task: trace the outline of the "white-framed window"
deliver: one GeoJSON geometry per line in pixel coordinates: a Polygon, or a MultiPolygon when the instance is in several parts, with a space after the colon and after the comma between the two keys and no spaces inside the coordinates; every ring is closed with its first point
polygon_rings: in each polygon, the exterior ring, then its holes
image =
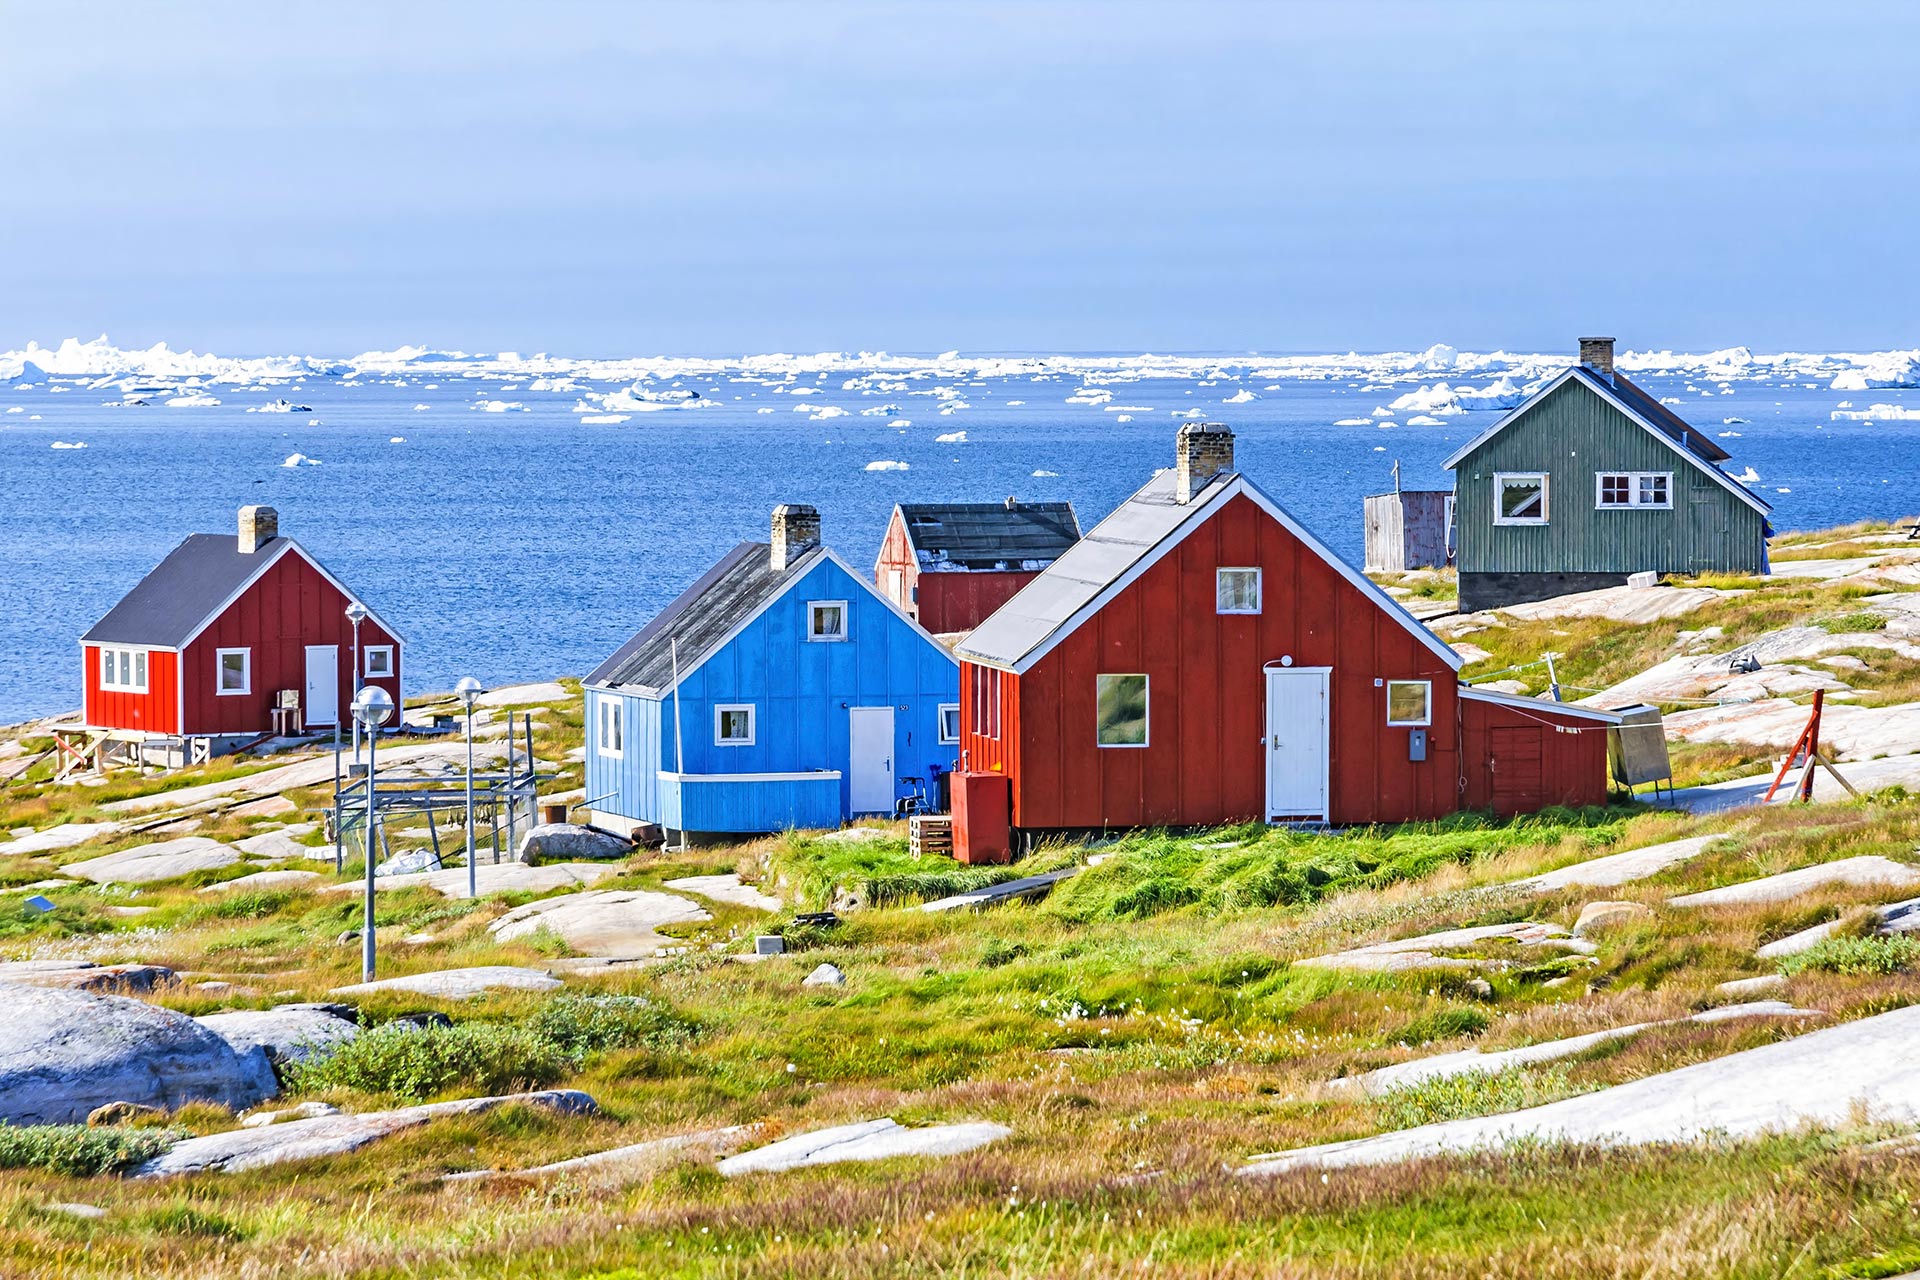
{"type": "Polygon", "coordinates": [[[148,688],[148,650],[114,646],[101,646],[100,651],[100,688],[126,692],[146,692],[148,688]]]}
{"type": "Polygon", "coordinates": [[[1672,474],[1668,472],[1597,472],[1596,477],[1596,509],[1670,509],[1672,505],[1672,474]]]}
{"type": "Polygon", "coordinates": [[[394,646],[368,646],[363,651],[364,679],[391,677],[394,673],[394,646]]]}
{"type": "Polygon", "coordinates": [[[624,703],[614,696],[602,696],[597,699],[598,710],[597,725],[597,750],[602,757],[621,758],[624,753],[624,703]]]}
{"type": "Polygon", "coordinates": [[[1258,567],[1221,567],[1216,570],[1216,609],[1219,614],[1257,614],[1262,610],[1261,571],[1258,567]]]}
{"type": "Polygon", "coordinates": [[[1098,674],[1096,678],[1096,705],[1097,715],[1096,740],[1099,747],[1143,748],[1148,745],[1148,676],[1144,674],[1098,674]]]}
{"type": "Polygon", "coordinates": [[[1548,523],[1549,497],[1549,477],[1547,473],[1531,472],[1501,472],[1494,475],[1495,499],[1494,524],[1499,525],[1544,525],[1548,523]]]}
{"type": "Polygon", "coordinates": [[[246,648],[224,648],[216,650],[216,694],[220,696],[237,696],[250,694],[250,650],[246,648]]]}
{"type": "Polygon", "coordinates": [[[755,707],[750,704],[721,704],[714,707],[714,741],[717,746],[742,746],[753,745],[755,741],[755,707]]]}
{"type": "Polygon", "coordinates": [[[943,744],[957,744],[960,738],[960,704],[940,704],[938,708],[939,730],[939,741],[943,744]]]}
{"type": "Polygon", "coordinates": [[[846,600],[823,600],[808,602],[808,637],[809,641],[833,642],[848,639],[848,609],[846,600]]]}
{"type": "Polygon", "coordinates": [[[1386,683],[1387,721],[1388,726],[1426,726],[1431,724],[1431,708],[1432,686],[1430,681],[1397,680],[1386,683]]]}

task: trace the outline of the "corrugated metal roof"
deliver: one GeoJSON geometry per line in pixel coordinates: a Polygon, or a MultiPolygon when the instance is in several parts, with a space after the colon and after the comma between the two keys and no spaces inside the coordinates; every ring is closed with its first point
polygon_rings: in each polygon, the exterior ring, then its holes
{"type": "Polygon", "coordinates": [[[941,561],[969,569],[1019,568],[1022,563],[1052,562],[1080,539],[1080,528],[1070,502],[1042,502],[1038,503],[950,503],[900,504],[901,513],[910,543],[922,561],[941,561]]]}
{"type": "Polygon", "coordinates": [[[1220,496],[1235,473],[1216,475],[1193,501],[1183,506],[1175,500],[1176,474],[1171,470],[1159,473],[965,638],[960,651],[987,661],[1011,666],[1040,645],[1128,569],[1220,496]]]}
{"type": "Polygon", "coordinates": [[[826,552],[817,546],[784,571],[773,570],[770,544],[750,542],[739,544],[587,677],[586,684],[662,690],[673,684],[674,642],[678,642],[678,666],[683,673],[691,669],[738,625],[814,565],[826,552]]]}
{"type": "Polygon", "coordinates": [[[194,534],[187,537],[82,637],[82,642],[179,647],[289,541],[285,538],[273,538],[251,553],[241,553],[236,535],[194,534]]]}

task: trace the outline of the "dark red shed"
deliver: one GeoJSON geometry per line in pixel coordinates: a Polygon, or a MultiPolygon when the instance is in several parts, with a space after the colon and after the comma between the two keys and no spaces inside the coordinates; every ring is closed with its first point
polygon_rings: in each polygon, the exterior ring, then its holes
{"type": "Polygon", "coordinates": [[[948,635],[970,631],[1048,567],[1080,538],[1079,525],[1070,502],[1023,503],[1009,496],[1003,503],[896,504],[875,567],[875,586],[932,634],[948,635]]]}
{"type": "MultiPolygon", "coordinates": [[[[191,534],[82,638],[85,727],[128,739],[251,736],[275,730],[274,709],[286,702],[308,729],[340,726],[353,695],[356,636],[345,610],[357,597],[292,538],[279,536],[277,514],[270,506],[241,507],[238,535],[191,534]]],[[[371,610],[357,631],[362,685],[380,685],[399,703],[403,641],[371,610]]]]}
{"type": "Polygon", "coordinates": [[[1458,683],[1459,656],[1233,467],[1233,435],[1217,423],[1182,427],[1175,468],[1156,476],[961,643],[962,771],[1006,777],[1012,826],[1019,831],[1205,825],[1247,820],[1356,824],[1436,818],[1468,806],[1522,810],[1605,801],[1607,712],[1471,691],[1458,683]]]}

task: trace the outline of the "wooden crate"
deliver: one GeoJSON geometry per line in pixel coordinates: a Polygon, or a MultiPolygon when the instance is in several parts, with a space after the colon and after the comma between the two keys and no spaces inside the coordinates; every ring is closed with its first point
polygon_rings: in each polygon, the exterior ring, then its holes
{"type": "Polygon", "coordinates": [[[953,851],[952,822],[950,815],[915,815],[910,818],[910,851],[913,855],[932,854],[951,856],[953,851]]]}

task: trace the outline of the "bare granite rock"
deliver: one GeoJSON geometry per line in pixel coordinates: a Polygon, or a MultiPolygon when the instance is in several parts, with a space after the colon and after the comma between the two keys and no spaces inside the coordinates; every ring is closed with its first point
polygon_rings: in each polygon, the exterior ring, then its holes
{"type": "Polygon", "coordinates": [[[1672,906],[1716,906],[1789,901],[1808,893],[1831,888],[1859,888],[1885,885],[1901,887],[1920,883],[1920,870],[1884,857],[1864,855],[1832,861],[1705,891],[1680,896],[1668,900],[1672,906]]]}
{"type": "Polygon", "coordinates": [[[515,855],[517,862],[535,864],[550,860],[617,860],[627,857],[634,849],[631,841],[586,825],[571,823],[548,823],[535,826],[525,834],[515,855]]]}
{"type": "Polygon", "coordinates": [[[575,951],[585,955],[605,957],[650,957],[663,947],[681,944],[656,931],[662,925],[705,921],[712,918],[704,908],[677,895],[641,890],[591,890],[534,901],[509,911],[487,927],[497,940],[508,941],[545,931],[556,935],[575,951]]]}
{"type": "Polygon", "coordinates": [[[730,1177],[753,1172],[776,1172],[814,1165],[877,1160],[910,1155],[943,1156],[966,1153],[1011,1135],[1011,1129],[993,1123],[968,1123],[905,1128],[888,1118],[799,1134],[719,1161],[715,1168],[724,1176],[730,1177]]]}
{"type": "Polygon", "coordinates": [[[360,1033],[357,1023],[309,1006],[223,1012],[202,1016],[195,1021],[228,1042],[239,1053],[261,1048],[275,1064],[300,1062],[314,1056],[324,1057],[360,1033]]]}
{"type": "Polygon", "coordinates": [[[95,858],[69,864],[61,869],[64,874],[76,875],[100,884],[146,884],[179,878],[200,871],[220,869],[242,861],[244,856],[236,849],[206,837],[189,836],[140,846],[95,858]]]}
{"type": "Polygon", "coordinates": [[[335,988],[331,994],[349,995],[392,990],[405,991],[451,999],[468,999],[493,989],[552,990],[565,985],[544,970],[496,965],[434,971],[379,980],[335,988]]]}

